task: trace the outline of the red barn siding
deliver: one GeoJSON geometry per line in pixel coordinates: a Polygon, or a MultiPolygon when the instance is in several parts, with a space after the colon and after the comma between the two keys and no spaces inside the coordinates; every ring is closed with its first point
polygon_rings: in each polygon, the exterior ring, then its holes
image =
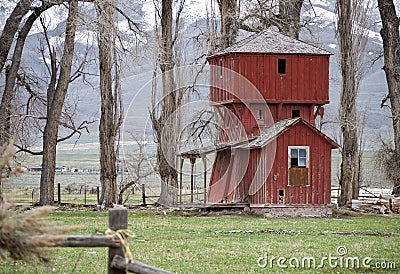
{"type": "MultiPolygon", "coordinates": [[[[331,175],[330,172],[331,164],[330,162],[332,145],[319,135],[313,131],[307,126],[301,123],[299,123],[277,138],[275,160],[271,172],[267,175],[267,170],[260,172],[259,175],[264,173],[266,177],[264,186],[257,191],[254,195],[250,195],[249,200],[250,204],[279,204],[279,190],[283,189],[285,194],[284,199],[284,204],[308,204],[319,205],[330,204],[331,175]],[[288,186],[288,146],[309,146],[309,176],[310,180],[308,186],[288,186]]],[[[260,153],[262,149],[256,149],[251,151],[251,158],[247,172],[243,184],[248,186],[253,178],[256,180],[262,180],[254,171],[259,161],[265,161],[268,157],[269,153],[260,153]]]]}
{"type": "Polygon", "coordinates": [[[218,151],[215,159],[215,163],[219,163],[213,165],[212,174],[210,180],[210,185],[208,195],[208,202],[217,203],[221,202],[223,198],[227,196],[225,192],[225,187],[229,182],[229,177],[228,170],[231,158],[230,150],[218,151]]]}
{"type": "Polygon", "coordinates": [[[329,75],[329,55],[281,55],[259,54],[231,54],[212,58],[208,60],[212,67],[210,73],[212,75],[211,101],[221,103],[235,99],[228,91],[234,92],[240,100],[254,100],[259,99],[255,93],[246,86],[244,79],[237,79],[238,76],[228,70],[223,70],[223,77],[220,76],[219,67],[221,61],[224,68],[230,69],[248,79],[261,93],[264,98],[267,102],[276,102],[280,101],[289,102],[303,102],[319,104],[323,104],[328,103],[329,99],[328,87],[329,75]],[[286,59],[286,75],[279,75],[277,69],[278,59],[286,59]],[[216,85],[222,87],[222,89],[215,88],[216,85]]]}

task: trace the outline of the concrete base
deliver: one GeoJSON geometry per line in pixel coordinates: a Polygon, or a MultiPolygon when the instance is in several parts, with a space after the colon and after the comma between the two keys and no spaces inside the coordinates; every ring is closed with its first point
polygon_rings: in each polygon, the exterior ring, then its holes
{"type": "Polygon", "coordinates": [[[250,205],[250,210],[255,213],[267,218],[272,217],[302,218],[307,217],[311,218],[332,217],[332,205],[250,205]]]}

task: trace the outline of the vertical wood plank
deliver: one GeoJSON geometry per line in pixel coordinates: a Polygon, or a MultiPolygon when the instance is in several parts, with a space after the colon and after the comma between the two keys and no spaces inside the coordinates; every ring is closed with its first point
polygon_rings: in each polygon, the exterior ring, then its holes
{"type": "MultiPolygon", "coordinates": [[[[116,231],[122,229],[127,229],[128,225],[128,210],[125,208],[113,208],[109,210],[109,227],[111,230],[116,231]]],[[[108,274],[125,274],[126,272],[122,270],[115,269],[111,267],[111,263],[115,255],[119,255],[123,257],[124,257],[124,255],[122,247],[114,248],[110,247],[108,253],[108,274]]]]}

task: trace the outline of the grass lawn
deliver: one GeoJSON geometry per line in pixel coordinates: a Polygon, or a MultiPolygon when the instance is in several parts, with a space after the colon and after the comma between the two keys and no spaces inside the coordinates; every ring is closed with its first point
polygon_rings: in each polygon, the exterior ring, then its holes
{"type": "MultiPolygon", "coordinates": [[[[355,216],[342,215],[329,219],[269,219],[252,216],[229,216],[225,215],[201,216],[196,213],[189,214],[178,212],[165,214],[161,211],[149,210],[135,210],[129,212],[129,229],[137,235],[131,241],[131,251],[136,260],[177,273],[257,273],[282,272],[282,268],[278,267],[278,257],[285,257],[286,261],[281,260],[282,264],[288,267],[285,271],[309,273],[331,272],[350,273],[361,273],[377,271],[398,273],[400,268],[399,250],[400,242],[400,216],[353,215],[355,216]],[[298,259],[300,267],[303,258],[314,257],[318,267],[323,257],[333,258],[332,265],[341,261],[332,257],[341,257],[343,268],[330,268],[328,260],[324,261],[324,268],[292,268],[290,264],[295,265],[298,259]],[[357,257],[360,263],[360,268],[347,269],[345,261],[349,258],[357,257]],[[394,268],[393,261],[397,269],[376,269],[376,263],[385,263],[387,267],[394,268]],[[343,258],[338,255],[338,247],[346,247],[347,253],[343,258]],[[365,257],[370,257],[369,268],[363,267],[362,262],[365,257]],[[353,233],[334,234],[338,232],[355,232],[353,233]],[[272,256],[277,258],[272,261],[272,269],[270,265],[272,256]],[[268,256],[268,261],[262,259],[268,256]]],[[[0,261],[0,273],[106,273],[107,248],[54,248],[49,250],[50,265],[38,264],[29,265],[18,263],[0,261]]],[[[50,219],[61,225],[80,225],[83,229],[73,234],[95,234],[105,231],[108,222],[107,213],[88,211],[66,211],[53,213],[50,219]]],[[[349,260],[347,265],[352,265],[349,260]]]]}

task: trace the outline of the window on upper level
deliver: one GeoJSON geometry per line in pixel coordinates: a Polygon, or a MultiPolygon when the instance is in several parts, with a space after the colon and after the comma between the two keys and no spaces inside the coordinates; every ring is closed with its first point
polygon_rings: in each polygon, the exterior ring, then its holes
{"type": "Polygon", "coordinates": [[[258,120],[259,120],[263,121],[264,119],[264,117],[262,109],[258,109],[258,120]]]}
{"type": "Polygon", "coordinates": [[[219,61],[220,72],[219,70],[220,74],[220,77],[222,77],[223,73],[223,62],[221,58],[219,61]]]}
{"type": "Polygon", "coordinates": [[[292,118],[295,118],[300,117],[300,110],[295,109],[293,110],[292,111],[292,118]]]}
{"type": "Polygon", "coordinates": [[[278,74],[282,75],[286,74],[286,59],[278,59],[278,74]]]}

